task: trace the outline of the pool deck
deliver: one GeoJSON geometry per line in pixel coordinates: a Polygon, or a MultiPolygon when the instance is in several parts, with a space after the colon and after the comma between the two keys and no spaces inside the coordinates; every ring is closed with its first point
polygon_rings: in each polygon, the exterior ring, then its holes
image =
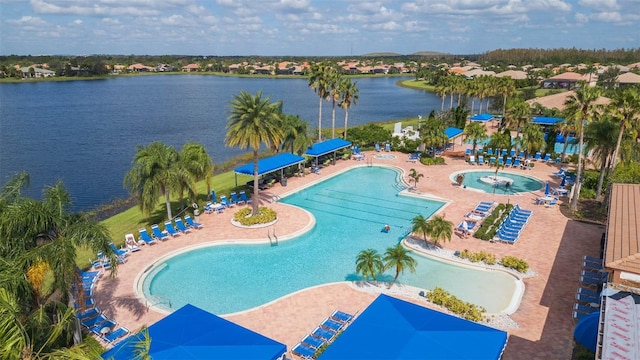
{"type": "MultiPolygon", "coordinates": [[[[397,157],[393,159],[376,159],[375,152],[369,151],[364,161],[340,160],[334,165],[323,168],[321,173],[289,178],[286,188],[278,184],[261,193],[261,201],[279,212],[279,220],[273,227],[258,229],[240,229],[230,224],[234,210],[229,209],[220,214],[209,214],[199,216],[204,229],[150,246],[128,256],[126,263],[119,266],[116,277],[103,276],[96,285],[95,296],[97,305],[104,313],[132,331],[136,331],[143,325],[150,325],[166,315],[152,309],[135,295],[134,283],[137,276],[158,258],[175,251],[211,242],[267,240],[267,232],[275,232],[280,239],[308,227],[311,220],[305,212],[294,207],[271,201],[276,195],[282,195],[313,183],[354,166],[386,165],[404,169],[406,175],[411,167],[424,175],[417,184],[417,191],[452,200],[440,213],[456,225],[480,200],[516,203],[535,212],[516,244],[493,243],[454,235],[452,241],[442,244],[444,248],[454,250],[483,250],[497,256],[512,255],[526,260],[537,276],[524,279],[526,288],[520,307],[511,317],[521,327],[507,330],[510,335],[503,359],[521,359],[525,355],[531,359],[570,359],[573,344],[572,335],[573,329],[572,308],[581,270],[582,255],[599,256],[600,235],[604,232],[604,226],[572,221],[563,216],[557,207],[548,208],[534,204],[541,192],[512,196],[494,195],[457,187],[451,183],[450,174],[464,170],[490,169],[487,165],[467,165],[463,159],[445,156],[446,165],[430,166],[408,162],[406,154],[390,152],[397,157]]],[[[241,313],[231,314],[225,318],[286,344],[289,350],[335,309],[353,313],[363,311],[374,299],[376,295],[358,290],[346,283],[335,283],[294,293],[263,306],[241,313]]],[[[507,169],[502,170],[535,177],[543,181],[549,181],[553,189],[561,180],[550,175],[559,169],[559,165],[537,162],[533,170],[507,169]]],[[[427,306],[426,302],[407,297],[411,301],[427,306]]]]}

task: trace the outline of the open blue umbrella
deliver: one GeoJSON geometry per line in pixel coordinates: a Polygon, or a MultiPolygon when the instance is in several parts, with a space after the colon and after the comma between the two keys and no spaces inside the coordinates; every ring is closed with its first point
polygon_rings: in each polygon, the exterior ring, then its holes
{"type": "Polygon", "coordinates": [[[598,329],[600,312],[596,311],[594,313],[587,315],[580,320],[576,325],[574,332],[574,337],[576,341],[591,351],[595,352],[597,344],[598,329]]]}
{"type": "Polygon", "coordinates": [[[566,172],[563,176],[560,184],[559,187],[564,188],[564,187],[566,184],[566,172]]]}
{"type": "Polygon", "coordinates": [[[546,182],[545,186],[545,190],[544,194],[545,196],[549,196],[550,194],[550,189],[549,182],[546,182]]]}
{"type": "Polygon", "coordinates": [[[217,203],[217,199],[216,195],[215,190],[213,190],[211,191],[212,201],[213,203],[217,203]]]}

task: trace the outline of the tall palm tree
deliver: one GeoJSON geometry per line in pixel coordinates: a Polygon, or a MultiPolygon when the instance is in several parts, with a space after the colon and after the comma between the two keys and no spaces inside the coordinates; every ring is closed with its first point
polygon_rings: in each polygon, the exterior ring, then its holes
{"type": "Polygon", "coordinates": [[[446,82],[446,78],[442,77],[436,86],[435,85],[434,91],[437,95],[441,97],[441,111],[444,111],[444,102],[446,97],[447,91],[446,82]]]}
{"type": "Polygon", "coordinates": [[[614,121],[611,113],[595,113],[594,121],[588,124],[585,128],[585,137],[588,139],[586,148],[586,152],[592,151],[592,159],[600,161],[600,171],[597,189],[596,190],[596,201],[602,201],[602,192],[605,175],[611,172],[606,170],[614,161],[613,155],[615,150],[618,131],[618,126],[614,121]]]}
{"type": "Polygon", "coordinates": [[[427,149],[432,148],[431,154],[435,159],[436,148],[445,145],[449,140],[447,136],[444,132],[445,128],[443,122],[435,118],[429,117],[422,128],[421,127],[420,136],[421,140],[425,145],[427,149]]]}
{"type": "Polygon", "coordinates": [[[319,106],[318,129],[318,141],[321,141],[322,137],[322,102],[329,97],[330,82],[328,78],[329,74],[329,68],[326,64],[322,63],[316,63],[311,66],[311,71],[309,79],[309,85],[315,92],[319,97],[319,106]]]}
{"type": "MultiPolygon", "coordinates": [[[[564,140],[562,153],[560,159],[564,160],[565,159],[569,141],[570,134],[575,131],[576,127],[574,123],[570,121],[563,121],[558,123],[554,126],[554,130],[558,131],[564,136],[564,140]]],[[[548,136],[555,137],[554,133],[549,132],[548,136]]]]}
{"type": "MultiPolygon", "coordinates": [[[[184,143],[179,155],[179,162],[192,176],[194,181],[200,181],[204,180],[207,187],[207,194],[211,194],[211,182],[213,175],[213,165],[212,160],[203,145],[193,142],[184,143]]],[[[190,199],[195,199],[197,195],[195,192],[189,193],[190,199]]],[[[195,190],[195,183],[192,183],[189,190],[195,190]]]]}
{"type": "Polygon", "coordinates": [[[473,153],[475,153],[478,142],[487,139],[487,130],[485,125],[478,122],[469,122],[464,128],[463,134],[472,141],[473,149],[473,153]]]}
{"type": "Polygon", "coordinates": [[[438,245],[440,241],[449,240],[450,242],[452,237],[453,231],[453,223],[447,220],[442,216],[435,216],[427,221],[427,236],[429,236],[435,245],[438,245]]]}
{"type": "MultiPolygon", "coordinates": [[[[506,125],[512,130],[516,129],[516,138],[519,138],[522,128],[531,122],[531,108],[523,99],[517,98],[508,103],[506,114],[506,125]]],[[[516,154],[518,151],[518,145],[516,142],[516,154]]]]}
{"type": "Polygon", "coordinates": [[[503,96],[503,101],[502,114],[504,118],[506,111],[507,97],[515,95],[516,88],[515,81],[509,77],[504,77],[498,79],[497,86],[497,92],[503,96]]]}
{"type": "Polygon", "coordinates": [[[258,171],[259,151],[260,147],[263,143],[268,147],[279,146],[283,140],[284,136],[280,110],[281,106],[279,102],[273,103],[270,101],[270,97],[263,98],[261,90],[254,96],[241,90],[240,95],[235,95],[233,100],[230,104],[231,114],[229,117],[229,122],[226,127],[227,131],[225,141],[227,146],[236,146],[243,149],[252,148],[253,152],[254,178],[253,187],[252,216],[258,214],[259,210],[258,206],[259,182],[258,171]]]}
{"type": "Polygon", "coordinates": [[[383,259],[384,263],[384,269],[385,271],[391,268],[395,268],[395,275],[391,285],[395,283],[400,274],[406,269],[410,270],[412,273],[415,272],[415,266],[417,265],[417,261],[412,257],[410,256],[409,251],[404,248],[400,242],[394,246],[386,249],[383,259]]]}
{"type": "Polygon", "coordinates": [[[368,249],[360,252],[356,259],[356,273],[361,274],[364,280],[370,277],[377,281],[377,275],[383,272],[384,266],[381,256],[375,249],[368,249]]]}
{"type": "Polygon", "coordinates": [[[146,146],[137,145],[137,151],[134,157],[133,166],[126,174],[124,180],[125,187],[137,198],[139,207],[144,214],[149,216],[156,206],[158,196],[164,196],[167,214],[168,219],[172,219],[171,199],[170,194],[172,190],[178,190],[183,186],[190,188],[193,183],[192,175],[183,167],[179,163],[179,153],[173,147],[160,142],[154,142],[146,146]]]}
{"type": "Polygon", "coordinates": [[[529,155],[538,151],[544,146],[545,142],[544,138],[544,134],[539,126],[534,124],[528,124],[523,127],[522,133],[522,146],[525,151],[525,157],[528,157],[529,155]]]}
{"type": "Polygon", "coordinates": [[[578,161],[576,176],[576,182],[573,191],[573,196],[570,203],[570,207],[573,211],[577,210],[577,204],[580,193],[582,179],[583,175],[584,141],[584,134],[585,122],[589,121],[597,110],[595,103],[601,92],[600,88],[590,87],[583,81],[578,83],[578,89],[565,100],[565,110],[569,121],[576,123],[579,130],[578,161]]]}
{"type": "Polygon", "coordinates": [[[357,104],[359,99],[358,92],[359,94],[359,90],[357,87],[357,82],[353,82],[353,84],[349,78],[343,78],[340,83],[340,88],[341,98],[339,102],[339,106],[345,111],[344,130],[343,138],[346,140],[347,138],[348,118],[349,112],[348,113],[350,107],[357,104]]]}
{"type": "Polygon", "coordinates": [[[416,215],[411,221],[412,225],[411,232],[418,235],[422,235],[426,246],[427,245],[428,245],[427,239],[427,235],[429,231],[427,220],[424,216],[420,215],[416,215]]]}
{"type": "Polygon", "coordinates": [[[640,127],[640,91],[636,88],[628,88],[621,91],[616,92],[609,107],[619,125],[618,137],[613,155],[613,159],[612,168],[615,168],[619,157],[620,147],[625,130],[630,128],[638,131],[640,127]]]}
{"type": "Polygon", "coordinates": [[[341,78],[341,74],[333,67],[329,67],[327,76],[328,80],[329,90],[329,98],[331,99],[332,107],[332,138],[335,138],[335,111],[336,103],[339,102],[341,95],[340,83],[342,79],[341,78]]]}

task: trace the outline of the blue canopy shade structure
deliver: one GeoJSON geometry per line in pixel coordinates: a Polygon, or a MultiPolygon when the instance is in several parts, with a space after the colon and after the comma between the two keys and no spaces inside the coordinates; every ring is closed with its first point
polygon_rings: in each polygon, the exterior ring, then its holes
{"type": "Polygon", "coordinates": [[[316,143],[308,147],[305,155],[316,157],[324,155],[347,147],[350,147],[352,143],[348,141],[338,138],[327,140],[322,142],[316,143]]]}
{"type": "MultiPolygon", "coordinates": [[[[263,175],[294,165],[304,162],[306,158],[290,153],[284,153],[277,155],[258,160],[258,176],[263,175]]],[[[235,169],[235,173],[237,174],[254,175],[253,163],[249,163],[235,169]]]]}
{"type": "Polygon", "coordinates": [[[450,140],[451,140],[463,134],[463,130],[458,128],[452,127],[448,127],[448,128],[444,130],[444,132],[450,140]]]}
{"type": "Polygon", "coordinates": [[[560,122],[564,122],[564,119],[560,118],[544,117],[535,117],[532,119],[532,123],[542,125],[554,125],[560,122]]]}
{"type": "Polygon", "coordinates": [[[469,321],[388,296],[381,294],[325,351],[320,357],[319,360],[342,359],[499,359],[507,342],[507,333],[503,331],[469,321]]]}
{"type": "Polygon", "coordinates": [[[574,337],[576,341],[586,348],[593,352],[596,351],[598,332],[600,311],[597,311],[582,318],[576,325],[574,329],[574,337]]]}
{"type": "Polygon", "coordinates": [[[494,118],[494,116],[490,114],[482,113],[484,114],[478,114],[470,118],[471,121],[479,121],[483,122],[493,120],[494,118]]]}
{"type": "MultiPolygon", "coordinates": [[[[175,359],[277,359],[286,352],[286,345],[276,341],[189,304],[188,304],[147,328],[151,342],[149,354],[153,360],[175,359]]],[[[130,336],[122,341],[112,349],[102,354],[103,359],[134,359],[135,344],[143,337],[140,333],[130,336]]]]}

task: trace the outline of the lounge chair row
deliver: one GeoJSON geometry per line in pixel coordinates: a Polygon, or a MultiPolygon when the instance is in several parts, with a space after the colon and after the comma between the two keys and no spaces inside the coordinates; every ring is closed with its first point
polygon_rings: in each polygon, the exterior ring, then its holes
{"type": "Polygon", "coordinates": [[[239,193],[233,192],[230,193],[230,200],[224,195],[220,195],[220,200],[218,203],[218,198],[216,197],[215,190],[211,191],[212,198],[211,202],[207,203],[204,210],[205,213],[220,213],[226,208],[233,207],[236,205],[241,205],[250,203],[251,199],[247,196],[245,191],[240,191],[239,193]]]}
{"type": "Polygon", "coordinates": [[[103,340],[108,343],[114,343],[119,339],[129,334],[130,332],[127,328],[118,326],[118,323],[104,315],[100,309],[96,307],[92,307],[92,308],[79,313],[76,315],[83,327],[103,340]]]}
{"type": "Polygon", "coordinates": [[[521,232],[529,220],[533,212],[529,210],[522,209],[517,203],[509,214],[501,224],[493,240],[514,244],[518,240],[521,232]]]}
{"type": "Polygon", "coordinates": [[[165,227],[164,231],[160,230],[159,226],[155,224],[151,226],[151,234],[144,228],[139,229],[139,239],[138,244],[154,244],[159,240],[163,241],[169,239],[169,237],[174,237],[188,233],[193,229],[200,229],[203,227],[201,223],[195,221],[187,214],[184,218],[184,223],[180,217],[175,218],[175,228],[172,221],[167,221],[164,223],[165,227]]]}
{"type": "Polygon", "coordinates": [[[300,342],[292,348],[292,353],[303,359],[314,359],[318,349],[333,341],[339,332],[343,330],[354,319],[355,315],[336,310],[309,334],[302,338],[300,342]]]}
{"type": "Polygon", "coordinates": [[[510,150],[506,149],[495,149],[491,148],[487,148],[485,152],[483,148],[478,148],[474,153],[471,148],[467,148],[465,152],[466,156],[475,155],[486,154],[486,156],[493,156],[497,157],[502,156],[507,156],[511,158],[515,158],[522,162],[528,159],[532,161],[553,162],[558,163],[559,159],[551,159],[551,153],[546,153],[543,157],[541,152],[536,152],[532,157],[530,153],[529,156],[525,156],[525,151],[519,151],[516,157],[516,151],[513,149],[510,150]]]}
{"type": "Polygon", "coordinates": [[[460,232],[464,236],[470,235],[473,232],[478,228],[488,213],[492,210],[494,203],[492,202],[480,202],[473,210],[467,213],[462,221],[458,224],[454,230],[460,232]]]}

